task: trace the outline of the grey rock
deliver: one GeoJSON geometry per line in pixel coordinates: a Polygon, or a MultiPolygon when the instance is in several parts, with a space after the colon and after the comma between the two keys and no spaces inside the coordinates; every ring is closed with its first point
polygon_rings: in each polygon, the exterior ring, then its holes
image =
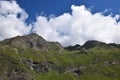
{"type": "Polygon", "coordinates": [[[55,48],[61,51],[62,50],[63,50],[62,46],[57,42],[49,42],[44,39],[40,36],[35,33],[31,33],[31,34],[23,36],[18,36],[13,38],[7,39],[3,41],[0,42],[0,46],[4,46],[7,45],[13,47],[27,48],[31,48],[35,50],[43,50],[47,51],[52,49],[56,49],[55,48]]]}

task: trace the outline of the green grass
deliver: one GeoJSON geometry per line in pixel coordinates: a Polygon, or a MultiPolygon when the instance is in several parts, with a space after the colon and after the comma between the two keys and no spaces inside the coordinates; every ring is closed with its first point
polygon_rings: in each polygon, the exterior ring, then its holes
{"type": "MultiPolygon", "coordinates": [[[[81,54],[81,52],[77,50],[78,51],[63,51],[60,54],[57,48],[55,48],[52,50],[48,51],[44,51],[34,50],[27,48],[26,49],[20,48],[16,48],[7,46],[3,46],[1,47],[0,48],[0,75],[4,75],[3,74],[6,70],[9,74],[10,73],[16,69],[21,68],[19,69],[23,69],[26,72],[30,73],[34,75],[35,80],[77,80],[75,79],[82,80],[119,80],[120,78],[120,64],[112,64],[113,61],[114,62],[120,62],[120,49],[116,48],[111,48],[101,47],[97,46],[91,49],[87,50],[88,54],[81,54]],[[69,67],[73,68],[74,67],[78,67],[82,66],[85,67],[81,69],[82,73],[80,76],[77,76],[73,73],[66,73],[68,74],[62,73],[60,73],[56,72],[53,68],[51,71],[43,73],[39,73],[35,71],[29,69],[26,65],[26,64],[19,60],[22,59],[24,59],[23,58],[28,60],[32,59],[33,61],[42,62],[53,62],[55,66],[64,67],[62,68],[69,67]],[[107,62],[109,62],[108,64],[104,64],[107,62]],[[110,62],[111,64],[109,64],[110,62]]],[[[52,47],[54,46],[53,44],[52,47]]]]}

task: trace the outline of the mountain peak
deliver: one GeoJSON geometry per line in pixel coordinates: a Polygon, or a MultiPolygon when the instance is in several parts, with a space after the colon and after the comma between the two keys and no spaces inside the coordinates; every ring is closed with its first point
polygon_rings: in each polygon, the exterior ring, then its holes
{"type": "Polygon", "coordinates": [[[52,43],[51,43],[47,41],[43,38],[37,34],[35,33],[31,33],[31,34],[23,36],[19,36],[9,39],[7,39],[1,42],[0,45],[1,46],[7,45],[10,46],[24,48],[31,48],[37,50],[47,50],[52,49],[51,45],[53,45],[57,47],[57,49],[61,49],[63,47],[58,46],[58,44],[54,42],[52,43]]]}
{"type": "Polygon", "coordinates": [[[82,47],[78,44],[75,44],[77,45],[65,47],[66,50],[70,50],[71,51],[76,50],[80,50],[81,48],[82,47]]]}
{"type": "Polygon", "coordinates": [[[103,45],[107,43],[100,42],[95,40],[90,40],[86,42],[82,47],[86,48],[87,49],[92,48],[98,45],[103,45]]]}
{"type": "Polygon", "coordinates": [[[30,34],[26,36],[37,36],[41,37],[36,33],[30,33],[30,34]]]}
{"type": "Polygon", "coordinates": [[[29,34],[21,37],[23,37],[29,39],[36,39],[34,40],[39,39],[46,41],[46,40],[37,34],[35,33],[31,33],[29,34]]]}

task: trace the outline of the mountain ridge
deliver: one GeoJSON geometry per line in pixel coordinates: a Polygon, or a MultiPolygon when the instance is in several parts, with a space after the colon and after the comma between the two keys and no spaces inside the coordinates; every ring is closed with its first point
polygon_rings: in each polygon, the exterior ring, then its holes
{"type": "Polygon", "coordinates": [[[102,46],[110,48],[111,47],[120,48],[120,44],[110,43],[107,44],[107,43],[94,40],[90,40],[86,42],[82,45],[82,46],[78,44],[74,45],[75,46],[69,46],[63,48],[67,50],[72,50],[70,51],[75,50],[87,49],[94,48],[96,46],[102,46]]]}
{"type": "Polygon", "coordinates": [[[59,42],[51,42],[47,41],[38,35],[33,33],[25,36],[20,36],[2,41],[1,40],[0,47],[0,80],[62,80],[98,80],[96,79],[105,80],[119,80],[120,78],[120,52],[119,44],[111,44],[113,43],[108,44],[96,41],[88,41],[82,46],[79,45],[71,46],[67,49],[62,47],[59,42]],[[40,45],[37,44],[42,44],[40,45]]]}
{"type": "Polygon", "coordinates": [[[17,36],[12,38],[6,39],[0,42],[0,46],[8,45],[9,46],[18,47],[27,48],[31,48],[37,50],[48,50],[52,48],[50,45],[54,45],[55,48],[56,46],[58,50],[60,48],[62,51],[62,47],[60,43],[56,42],[49,42],[47,41],[43,38],[37,34],[35,33],[31,33],[31,34],[23,36],[17,36]]]}
{"type": "Polygon", "coordinates": [[[43,38],[37,34],[36,33],[32,33],[27,35],[21,36],[17,36],[12,38],[6,39],[2,41],[0,41],[0,46],[7,45],[17,47],[28,48],[32,48],[38,50],[45,50],[44,47],[46,47],[46,50],[50,48],[49,45],[50,44],[52,43],[57,46],[62,50],[63,48],[67,50],[81,50],[79,49],[83,48],[87,49],[92,48],[98,45],[100,46],[103,45],[108,46],[112,46],[118,48],[120,48],[120,44],[110,43],[106,44],[105,42],[101,42],[96,40],[89,40],[85,42],[82,46],[78,44],[74,45],[75,46],[70,46],[64,47],[58,42],[51,42],[47,41],[43,38]]]}

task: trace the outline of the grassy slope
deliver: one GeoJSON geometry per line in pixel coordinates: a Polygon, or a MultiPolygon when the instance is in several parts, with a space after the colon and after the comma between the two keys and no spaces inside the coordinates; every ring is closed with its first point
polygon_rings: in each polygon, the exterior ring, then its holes
{"type": "Polygon", "coordinates": [[[6,46],[2,47],[0,47],[0,75],[4,75],[2,74],[7,70],[8,73],[9,71],[9,74],[14,70],[18,68],[20,68],[27,72],[31,73],[35,75],[35,80],[77,80],[75,79],[82,80],[119,80],[120,78],[120,64],[111,64],[114,62],[120,61],[120,49],[114,48],[108,48],[104,47],[100,48],[101,47],[97,46],[91,49],[87,50],[88,54],[81,54],[81,52],[79,51],[63,51],[63,53],[60,53],[56,50],[52,50],[48,52],[42,51],[36,51],[29,49],[14,48],[6,46]],[[66,73],[68,74],[63,73],[59,73],[52,70],[50,72],[42,73],[41,74],[31,70],[23,63],[19,60],[22,58],[31,59],[35,61],[41,62],[45,62],[50,61],[54,63],[59,66],[64,67],[78,67],[82,66],[85,67],[80,70],[83,72],[80,76],[76,76],[72,73],[66,73]],[[105,64],[106,62],[110,62],[106,64],[105,64]]]}

